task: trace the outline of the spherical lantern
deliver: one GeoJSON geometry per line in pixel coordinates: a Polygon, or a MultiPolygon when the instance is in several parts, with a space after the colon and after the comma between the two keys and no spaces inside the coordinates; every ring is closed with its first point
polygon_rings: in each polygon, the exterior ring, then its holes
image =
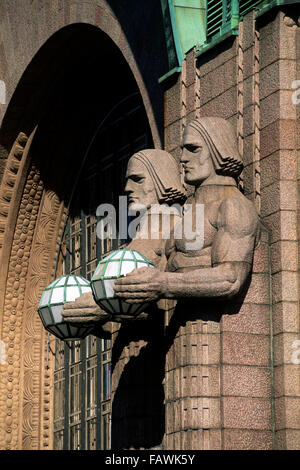
{"type": "Polygon", "coordinates": [[[38,312],[45,328],[48,331],[60,339],[65,340],[71,340],[82,339],[91,333],[93,327],[82,326],[78,327],[64,321],[62,314],[63,307],[65,303],[73,301],[85,293],[91,291],[90,284],[88,280],[78,275],[67,275],[60,277],[54,281],[44,289],[38,308],[38,312]]]}
{"type": "Polygon", "coordinates": [[[95,301],[103,310],[112,315],[111,320],[128,319],[132,319],[145,310],[149,303],[144,303],[130,304],[116,297],[114,291],[114,284],[115,280],[127,274],[135,269],[146,267],[154,268],[154,265],[136,250],[125,249],[121,250],[117,250],[100,261],[93,275],[91,282],[91,286],[95,301]]]}

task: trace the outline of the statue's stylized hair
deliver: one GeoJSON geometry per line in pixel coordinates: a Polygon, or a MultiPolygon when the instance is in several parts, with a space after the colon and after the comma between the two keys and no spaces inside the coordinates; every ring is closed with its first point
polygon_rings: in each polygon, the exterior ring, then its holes
{"type": "Polygon", "coordinates": [[[186,197],[185,190],[180,179],[180,175],[179,166],[173,156],[165,151],[158,149],[145,149],[134,154],[131,158],[134,158],[143,163],[152,179],[156,192],[159,203],[173,204],[174,203],[181,203],[185,201],[186,197]]]}
{"type": "Polygon", "coordinates": [[[194,129],[203,137],[210,150],[216,173],[226,176],[231,176],[236,178],[241,172],[243,168],[243,163],[238,150],[237,139],[233,127],[229,122],[222,118],[216,117],[203,117],[194,120],[189,123],[188,126],[194,129]]]}

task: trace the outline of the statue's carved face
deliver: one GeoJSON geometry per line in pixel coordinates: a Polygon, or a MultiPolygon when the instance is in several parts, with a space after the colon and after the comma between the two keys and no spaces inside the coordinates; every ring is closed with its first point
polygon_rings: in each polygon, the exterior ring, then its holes
{"type": "Polygon", "coordinates": [[[126,180],[125,191],[128,197],[128,204],[130,208],[138,207],[141,204],[149,208],[152,204],[156,204],[158,203],[155,189],[154,184],[150,175],[146,167],[140,161],[133,157],[128,161],[126,176],[126,180]]]}
{"type": "Polygon", "coordinates": [[[185,174],[184,178],[186,183],[196,186],[207,180],[215,175],[215,171],[209,149],[201,135],[194,129],[188,126],[187,126],[184,131],[181,145],[182,149],[181,163],[183,163],[185,174]]]}

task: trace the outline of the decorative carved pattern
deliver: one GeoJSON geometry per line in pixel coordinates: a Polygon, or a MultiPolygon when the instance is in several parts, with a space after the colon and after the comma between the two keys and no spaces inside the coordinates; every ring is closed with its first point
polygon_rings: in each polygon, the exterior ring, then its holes
{"type": "Polygon", "coordinates": [[[53,191],[48,190],[43,196],[35,234],[32,244],[32,252],[30,261],[29,274],[26,288],[27,296],[26,315],[24,323],[24,377],[28,379],[24,388],[23,405],[23,412],[22,445],[22,449],[39,448],[49,448],[51,441],[50,417],[52,412],[52,406],[50,398],[50,391],[52,384],[52,364],[46,369],[46,335],[36,311],[44,286],[51,280],[55,270],[55,262],[59,246],[60,236],[65,220],[66,214],[61,202],[53,191]],[[32,443],[38,428],[37,423],[41,423],[41,433],[34,447],[32,443]],[[31,395],[39,398],[38,389],[41,385],[40,399],[33,401],[31,395]],[[30,422],[30,426],[25,424],[30,422]]]}
{"type": "Polygon", "coordinates": [[[261,207],[261,182],[260,159],[260,111],[259,88],[259,68],[260,70],[259,61],[259,31],[255,29],[254,34],[254,182],[255,198],[254,202],[258,213],[260,213],[261,207]]]}
{"type": "Polygon", "coordinates": [[[18,172],[20,164],[28,137],[23,133],[21,132],[15,142],[9,155],[0,188],[0,259],[4,238],[4,234],[8,215],[9,211],[9,206],[15,187],[18,172]]]}
{"type": "MultiPolygon", "coordinates": [[[[28,173],[21,200],[16,222],[12,219],[13,234],[11,251],[6,261],[8,264],[7,279],[4,295],[4,306],[2,320],[2,340],[6,348],[6,363],[1,365],[0,392],[0,416],[1,422],[0,449],[35,449],[51,447],[52,433],[50,422],[52,407],[50,390],[52,385],[52,369],[46,367],[46,335],[36,311],[42,290],[52,277],[54,273],[60,238],[66,218],[66,210],[63,204],[52,191],[43,194],[43,184],[37,169],[33,165],[28,173]]],[[[15,210],[13,200],[9,208],[13,190],[17,191],[16,185],[21,172],[27,171],[23,161],[21,166],[20,162],[24,151],[23,160],[26,159],[24,148],[27,138],[24,134],[20,134],[10,154],[2,183],[0,195],[0,250],[3,244],[3,226],[10,216],[11,211],[15,210]]],[[[19,192],[23,189],[18,187],[19,192]]]]}
{"type": "MultiPolygon", "coordinates": [[[[13,297],[13,288],[17,288],[20,284],[20,275],[19,268],[16,268],[16,275],[18,278],[13,282],[9,280],[8,285],[10,290],[7,300],[9,307],[8,313],[12,316],[2,314],[0,325],[1,342],[3,342],[6,352],[5,360],[1,365],[0,388],[0,427],[3,431],[0,435],[0,447],[3,449],[9,446],[12,439],[13,421],[13,396],[14,382],[18,382],[18,377],[14,375],[17,350],[16,342],[20,344],[20,335],[15,332],[20,323],[16,318],[17,297],[13,297]]],[[[3,275],[3,269],[5,269],[3,257],[3,246],[5,234],[11,228],[8,225],[10,210],[10,203],[13,196],[13,192],[17,190],[18,186],[18,180],[24,149],[28,139],[24,133],[20,133],[15,142],[8,157],[6,167],[0,187],[0,254],[2,273],[5,280],[7,275],[3,275]]],[[[0,286],[0,304],[4,303],[5,296],[3,290],[4,286],[0,286]]],[[[0,310],[2,310],[2,305],[0,305],[0,310]]]]}
{"type": "MultiPolygon", "coordinates": [[[[2,410],[6,409],[5,432],[1,433],[1,448],[8,449],[19,449],[18,434],[18,425],[20,418],[20,394],[23,388],[29,403],[33,404],[32,392],[30,376],[22,376],[21,372],[22,334],[22,325],[24,321],[24,303],[26,282],[30,252],[42,188],[39,176],[33,168],[28,175],[19,210],[19,214],[15,228],[8,270],[8,275],[6,288],[3,321],[3,339],[8,349],[7,358],[7,366],[1,373],[1,390],[2,410]]],[[[30,420],[24,414],[24,425],[30,427],[30,420]]],[[[34,341],[28,347],[35,348],[34,341]]],[[[27,366],[32,367],[30,360],[27,366]]],[[[24,357],[25,363],[28,358],[24,357]]]]}
{"type": "Polygon", "coordinates": [[[181,133],[182,133],[186,125],[187,102],[186,89],[187,88],[186,81],[186,60],[183,60],[182,64],[181,79],[181,133]]]}
{"type": "MultiPolygon", "coordinates": [[[[244,111],[244,72],[243,61],[244,57],[243,44],[243,22],[240,22],[239,25],[238,45],[237,64],[237,105],[238,117],[237,121],[238,137],[238,143],[239,153],[243,156],[243,141],[244,111]]],[[[239,187],[243,190],[243,178],[240,174],[239,181],[239,187]]]]}
{"type": "MultiPolygon", "coordinates": [[[[200,69],[197,65],[197,58],[195,57],[194,65],[195,73],[195,118],[199,118],[200,116],[200,92],[201,94],[200,87],[200,69]]],[[[196,48],[193,50],[196,51],[196,48]]]]}

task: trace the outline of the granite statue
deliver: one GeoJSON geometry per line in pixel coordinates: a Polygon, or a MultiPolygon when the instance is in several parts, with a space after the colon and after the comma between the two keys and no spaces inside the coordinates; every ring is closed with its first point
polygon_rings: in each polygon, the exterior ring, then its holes
{"type": "MultiPolygon", "coordinates": [[[[147,149],[138,152],[129,159],[126,175],[125,193],[127,194],[129,209],[138,211],[142,206],[145,210],[139,221],[135,238],[130,241],[126,248],[139,251],[160,270],[164,270],[167,264],[165,247],[168,233],[163,232],[171,229],[170,224],[174,225],[181,215],[178,209],[186,199],[186,193],[181,181],[179,166],[174,158],[167,152],[157,149],[147,149]],[[151,223],[158,227],[158,233],[151,239],[151,223]],[[168,221],[164,225],[164,218],[168,221]]],[[[63,315],[66,321],[73,323],[95,324],[94,335],[101,337],[107,337],[111,328],[109,315],[96,304],[91,293],[84,294],[73,302],[69,302],[64,306],[63,315]]],[[[144,318],[146,315],[140,314],[139,319],[144,318]]]]}
{"type": "Polygon", "coordinates": [[[222,118],[206,117],[189,122],[183,133],[181,162],[184,168],[185,182],[195,188],[191,206],[199,204],[204,206],[203,232],[204,236],[203,245],[199,251],[186,249],[187,241],[184,236],[180,239],[172,238],[166,245],[167,264],[165,270],[143,268],[132,272],[123,278],[118,279],[115,284],[115,291],[118,296],[130,303],[156,301],[161,298],[173,299],[200,298],[230,299],[240,293],[251,271],[254,249],[258,245],[260,236],[260,225],[258,215],[252,202],[243,195],[237,186],[237,179],[243,168],[241,158],[238,151],[236,135],[230,123],[222,118]]]}
{"type": "MultiPolygon", "coordinates": [[[[196,206],[201,204],[204,209],[203,226],[203,242],[199,249],[189,249],[193,239],[186,239],[184,234],[180,237],[176,237],[176,224],[169,240],[165,241],[161,235],[156,241],[145,237],[132,240],[128,247],[140,251],[155,264],[156,269],[143,268],[134,271],[115,281],[115,293],[127,303],[154,302],[162,298],[169,299],[199,298],[230,299],[240,293],[251,271],[254,251],[260,240],[260,225],[259,218],[253,203],[242,194],[237,185],[237,180],[243,168],[243,164],[237,148],[237,139],[232,125],[224,119],[216,117],[204,117],[191,121],[183,132],[181,162],[183,166],[185,183],[194,187],[194,193],[189,202],[189,209],[193,212],[188,217],[193,224],[197,213],[196,206]]],[[[160,150],[146,150],[132,156],[128,165],[125,189],[128,195],[130,205],[141,203],[150,208],[152,204],[182,202],[184,198],[184,192],[181,186],[177,164],[168,153],[160,150]]],[[[86,294],[76,301],[65,306],[63,314],[67,321],[104,323],[108,316],[94,303],[90,294],[86,294]]],[[[177,220],[178,224],[184,225],[188,212],[184,210],[182,219],[177,220]]],[[[195,239],[198,233],[192,231],[195,239]]]]}

